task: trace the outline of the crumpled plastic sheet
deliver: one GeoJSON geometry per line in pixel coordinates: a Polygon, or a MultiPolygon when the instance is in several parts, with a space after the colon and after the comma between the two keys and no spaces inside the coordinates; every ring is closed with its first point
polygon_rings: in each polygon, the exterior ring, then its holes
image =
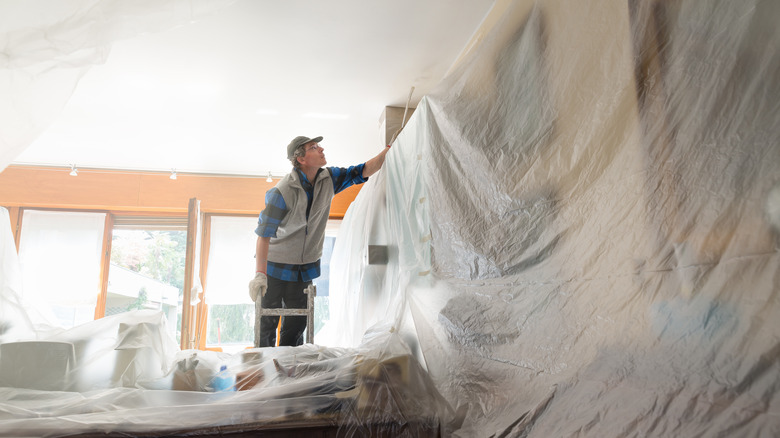
{"type": "Polygon", "coordinates": [[[0,218],[5,225],[0,230],[0,251],[3,255],[0,304],[0,436],[29,437],[92,436],[179,436],[295,430],[302,433],[334,433],[340,436],[429,436],[439,434],[450,407],[435,388],[430,377],[400,337],[388,329],[366,330],[358,348],[339,348],[307,344],[299,347],[251,348],[236,354],[180,349],[168,330],[164,312],[141,310],[110,316],[66,330],[47,324],[36,314],[34,303],[26,302],[21,292],[18,263],[7,210],[0,208],[0,218]],[[231,378],[230,390],[222,392],[214,380],[223,365],[231,378]]]}
{"type": "Polygon", "coordinates": [[[0,100],[0,169],[4,169],[54,121],[70,97],[78,82],[91,66],[105,63],[114,42],[149,32],[160,31],[191,22],[215,10],[230,4],[236,0],[161,0],[153,2],[114,2],[102,0],[77,0],[62,2],[53,2],[46,0],[2,0],[3,13],[0,18],[0,87],[4,98],[0,100]]]}
{"type": "Polygon", "coordinates": [[[344,321],[336,341],[348,344],[359,339],[364,327],[347,315],[358,315],[366,324],[387,319],[416,352],[455,413],[448,430],[453,436],[598,437],[739,436],[761,437],[780,436],[780,97],[780,3],[771,1],[686,1],[514,2],[508,5],[494,26],[434,93],[424,98],[388,155],[382,182],[364,188],[345,219],[335,250],[350,268],[332,278],[332,289],[352,291],[330,310],[334,321],[344,321]],[[383,266],[365,265],[366,245],[387,245],[390,262],[383,266]]]}
{"type": "Polygon", "coordinates": [[[324,428],[342,436],[427,436],[438,433],[448,405],[439,395],[427,374],[399,338],[386,331],[367,334],[361,347],[349,349],[325,347],[308,344],[298,347],[256,348],[233,354],[193,350],[180,351],[166,330],[164,313],[152,311],[133,311],[81,325],[45,339],[3,343],[0,347],[0,436],[31,437],[77,436],[98,433],[110,436],[204,435],[291,429],[324,428]],[[217,372],[223,364],[236,380],[232,391],[218,391],[213,382],[217,372]],[[68,346],[68,354],[59,354],[62,345],[68,346]]]}
{"type": "MultiPolygon", "coordinates": [[[[780,143],[780,4],[772,0],[577,2],[519,1],[496,3],[502,13],[435,92],[424,98],[393,146],[382,171],[366,184],[346,215],[334,251],[331,289],[346,293],[332,296],[330,324],[318,338],[331,347],[307,346],[246,352],[238,355],[167,350],[162,339],[150,349],[119,333],[153,335],[161,322],[143,313],[97,322],[82,335],[92,338],[98,325],[114,339],[96,338],[95,358],[126,366],[101,366],[102,378],[74,380],[88,389],[64,392],[0,388],[0,428],[5,434],[50,436],[88,431],[153,431],[216,427],[227,432],[290,416],[310,420],[330,415],[342,436],[365,436],[371,424],[383,423],[396,436],[428,436],[431,430],[458,437],[779,436],[780,427],[780,143]],[[207,392],[209,378],[223,362],[240,372],[263,370],[264,384],[229,394],[207,392]],[[387,248],[387,263],[369,264],[368,245],[387,248]],[[167,384],[188,387],[191,391],[159,390],[167,384]]],[[[82,339],[65,331],[55,339],[82,339]]]]}
{"type": "Polygon", "coordinates": [[[65,330],[49,324],[36,313],[34,303],[25,302],[19,278],[20,270],[7,210],[0,208],[0,254],[4,255],[0,280],[0,436],[25,437],[100,436],[177,436],[294,431],[301,433],[328,433],[343,436],[433,436],[439,434],[445,419],[451,417],[450,406],[438,393],[426,371],[399,336],[390,329],[378,327],[365,332],[357,348],[339,348],[307,344],[299,347],[251,348],[236,354],[180,349],[167,328],[165,313],[150,310],[134,311],[111,316],[65,330]],[[229,391],[221,391],[215,379],[223,365],[232,379],[229,391]]]}

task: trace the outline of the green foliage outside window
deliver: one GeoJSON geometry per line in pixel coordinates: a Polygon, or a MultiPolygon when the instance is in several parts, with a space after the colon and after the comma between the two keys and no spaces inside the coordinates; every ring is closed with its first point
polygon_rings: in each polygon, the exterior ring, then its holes
{"type": "MultiPolygon", "coordinates": [[[[207,344],[211,345],[240,344],[252,345],[254,341],[254,314],[255,310],[253,304],[237,304],[233,305],[209,305],[209,323],[207,337],[207,344]]],[[[329,317],[329,302],[328,297],[315,297],[315,308],[314,323],[315,333],[321,329],[329,317]]]]}
{"type": "Polygon", "coordinates": [[[152,231],[138,230],[124,230],[116,231],[112,241],[111,262],[117,265],[178,288],[180,297],[182,295],[186,252],[186,231],[168,231],[156,230],[152,231]]]}
{"type": "Polygon", "coordinates": [[[207,338],[207,344],[220,344],[243,343],[252,344],[254,337],[254,304],[235,304],[233,305],[213,305],[209,306],[209,322],[207,338]]]}
{"type": "Polygon", "coordinates": [[[148,301],[148,294],[146,288],[142,286],[139,292],[138,296],[133,302],[128,305],[126,309],[128,311],[145,309],[145,305],[148,301]]]}

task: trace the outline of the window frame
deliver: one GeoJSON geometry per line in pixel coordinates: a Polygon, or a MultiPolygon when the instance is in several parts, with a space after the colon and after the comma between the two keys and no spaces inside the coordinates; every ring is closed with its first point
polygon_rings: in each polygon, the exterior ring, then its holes
{"type": "Polygon", "coordinates": [[[23,224],[24,211],[51,211],[67,213],[72,212],[100,213],[106,215],[104,223],[103,238],[100,261],[99,280],[99,287],[96,291],[97,299],[95,307],[93,320],[97,320],[105,317],[106,305],[108,290],[108,284],[114,225],[116,217],[133,217],[155,219],[166,218],[187,219],[186,213],[170,212],[146,212],[98,209],[52,208],[38,207],[9,207],[11,222],[17,253],[20,247],[23,224]]]}

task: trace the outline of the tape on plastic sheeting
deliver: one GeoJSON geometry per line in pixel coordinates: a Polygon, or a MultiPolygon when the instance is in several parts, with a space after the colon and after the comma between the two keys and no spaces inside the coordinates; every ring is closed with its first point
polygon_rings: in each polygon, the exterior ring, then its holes
{"type": "Polygon", "coordinates": [[[430,274],[430,270],[426,270],[428,271],[423,271],[418,273],[418,276],[425,276],[429,274],[430,274]]]}
{"type": "Polygon", "coordinates": [[[424,203],[426,199],[426,197],[422,197],[419,199],[419,203],[424,203]]]}
{"type": "Polygon", "coordinates": [[[428,233],[430,234],[424,235],[426,236],[421,237],[420,241],[423,243],[428,241],[432,239],[432,234],[428,233]]]}

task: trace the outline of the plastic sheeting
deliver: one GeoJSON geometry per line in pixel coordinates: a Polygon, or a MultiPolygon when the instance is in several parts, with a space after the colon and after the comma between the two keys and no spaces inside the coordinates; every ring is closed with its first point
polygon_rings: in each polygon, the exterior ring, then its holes
{"type": "Polygon", "coordinates": [[[348,437],[382,433],[386,436],[427,436],[438,432],[442,410],[447,408],[425,372],[396,337],[383,332],[369,338],[359,349],[341,349],[313,346],[249,349],[235,355],[197,350],[180,351],[167,333],[163,313],[149,311],[137,311],[105,318],[68,330],[45,340],[5,343],[0,346],[0,436],[44,437],[98,433],[111,436],[183,436],[283,430],[335,431],[348,437]],[[217,372],[223,364],[236,382],[230,391],[218,391],[214,382],[217,372]]]}
{"type": "Polygon", "coordinates": [[[190,22],[210,12],[233,2],[233,0],[163,0],[152,2],[115,2],[100,0],[73,0],[61,2],[42,0],[1,0],[0,4],[4,12],[0,17],[0,89],[4,93],[0,103],[0,170],[4,168],[26,148],[54,121],[70,97],[78,82],[91,66],[105,62],[114,42],[149,32],[164,30],[190,22]]]}
{"type": "MultiPolygon", "coordinates": [[[[350,268],[332,287],[354,292],[338,304],[342,321],[355,314],[368,323],[390,318],[419,353],[435,383],[457,414],[452,421],[455,436],[616,436],[780,436],[780,280],[778,195],[780,184],[780,3],[771,1],[599,1],[593,2],[517,1],[507,7],[494,28],[436,91],[423,100],[387,158],[384,183],[360,194],[344,223],[337,249],[350,268]],[[366,244],[387,245],[391,261],[385,266],[364,266],[366,244]],[[377,200],[386,197],[386,208],[377,213],[377,200]]],[[[338,342],[355,342],[364,327],[346,321],[338,342]]]]}
{"type": "MultiPolygon", "coordinates": [[[[343,436],[367,436],[371,424],[384,424],[386,433],[423,437],[439,427],[445,436],[780,436],[780,301],[780,208],[780,5],[776,1],[593,1],[585,3],[540,0],[503,2],[496,23],[435,92],[423,99],[391,150],[382,172],[367,183],[346,216],[334,253],[331,289],[346,292],[332,303],[327,348],[311,346],[253,351],[229,357],[203,352],[170,352],[163,341],[150,344],[121,334],[142,333],[154,340],[161,322],[146,314],[96,322],[81,335],[62,333],[52,340],[92,338],[97,328],[113,337],[98,342],[96,357],[126,366],[99,367],[107,374],[79,392],[0,388],[0,427],[6,434],[51,435],[89,431],[141,432],[215,427],[235,431],[279,418],[313,421],[326,416],[343,436]],[[262,370],[265,382],[249,390],[210,394],[206,382],[222,362],[239,372],[262,370]],[[369,264],[368,245],[387,247],[388,263],[369,264]],[[174,383],[190,390],[159,390],[174,383]]],[[[58,360],[79,367],[78,353],[64,349],[58,360]]]]}
{"type": "Polygon", "coordinates": [[[0,436],[27,437],[49,437],[100,434],[104,436],[158,436],[219,435],[231,433],[278,433],[293,430],[297,433],[325,433],[343,436],[429,436],[438,434],[450,409],[423,368],[399,337],[387,330],[367,330],[358,347],[345,348],[305,345],[299,347],[253,348],[232,354],[193,350],[180,351],[169,331],[164,313],[150,310],[126,312],[64,330],[47,323],[22,293],[20,269],[6,209],[0,207],[0,218],[6,226],[0,229],[0,253],[2,257],[0,313],[0,436]],[[232,383],[226,392],[216,385],[215,380],[224,365],[232,383]]]}
{"type": "Polygon", "coordinates": [[[345,348],[305,345],[299,347],[253,348],[234,354],[179,349],[168,329],[164,312],[147,310],[122,313],[64,330],[48,323],[24,297],[20,280],[21,274],[7,211],[0,207],[0,218],[6,226],[0,229],[0,251],[2,258],[0,305],[0,436],[27,437],[89,436],[159,436],[219,435],[233,433],[286,433],[337,434],[341,436],[429,436],[438,434],[445,418],[450,417],[449,406],[441,397],[427,373],[399,337],[387,330],[367,330],[358,347],[345,348]],[[224,365],[232,383],[225,392],[214,382],[224,365]]]}

